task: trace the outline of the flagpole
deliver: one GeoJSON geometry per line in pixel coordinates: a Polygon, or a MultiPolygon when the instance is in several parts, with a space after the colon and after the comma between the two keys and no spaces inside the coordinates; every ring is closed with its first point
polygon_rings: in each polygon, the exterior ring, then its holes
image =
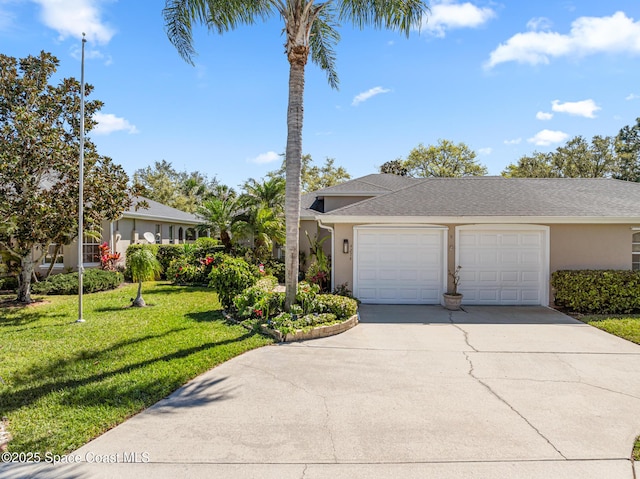
{"type": "Polygon", "coordinates": [[[84,193],[84,141],[85,119],[85,93],[84,70],[85,45],[86,41],[85,36],[83,32],[82,45],[81,69],[80,116],[80,143],[79,166],[79,194],[78,217],[79,222],[77,243],[78,245],[78,295],[79,299],[78,306],[78,316],[77,323],[82,323],[86,321],[83,318],[83,277],[84,273],[83,258],[83,235],[84,193]]]}

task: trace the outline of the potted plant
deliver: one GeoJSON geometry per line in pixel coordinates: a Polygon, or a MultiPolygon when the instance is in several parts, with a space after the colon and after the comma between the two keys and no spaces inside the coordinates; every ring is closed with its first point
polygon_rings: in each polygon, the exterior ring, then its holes
{"type": "Polygon", "coordinates": [[[452,279],[453,288],[448,292],[443,294],[445,306],[446,309],[454,311],[460,309],[461,302],[463,298],[463,295],[457,291],[460,280],[460,273],[461,267],[459,264],[454,271],[449,270],[449,275],[452,279]]]}

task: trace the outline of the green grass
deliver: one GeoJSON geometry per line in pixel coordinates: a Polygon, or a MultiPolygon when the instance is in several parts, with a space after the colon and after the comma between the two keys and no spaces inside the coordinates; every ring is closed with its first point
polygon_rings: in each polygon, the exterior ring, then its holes
{"type": "MultiPolygon", "coordinates": [[[[622,338],[626,339],[640,345],[640,317],[637,315],[617,315],[613,316],[601,315],[589,315],[580,319],[590,325],[622,338]]],[[[640,461],[640,436],[636,440],[632,454],[633,460],[640,461]]]]}
{"type": "Polygon", "coordinates": [[[619,337],[626,339],[640,345],[640,316],[636,315],[618,315],[614,316],[598,315],[592,315],[581,318],[582,321],[595,327],[603,330],[619,337]]]}
{"type": "Polygon", "coordinates": [[[84,324],[74,323],[78,316],[77,298],[73,296],[37,297],[46,299],[47,303],[15,308],[0,307],[0,417],[6,417],[12,438],[8,451],[64,454],[78,447],[166,396],[189,380],[218,364],[249,350],[272,343],[270,339],[224,321],[216,295],[210,289],[172,286],[166,283],[144,283],[143,296],[149,306],[145,308],[130,308],[130,298],[135,297],[136,285],[127,285],[116,290],[84,296],[84,324]]]}

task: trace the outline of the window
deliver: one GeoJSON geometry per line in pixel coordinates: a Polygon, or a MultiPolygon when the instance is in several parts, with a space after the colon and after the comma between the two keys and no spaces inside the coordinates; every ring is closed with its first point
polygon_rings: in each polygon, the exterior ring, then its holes
{"type": "Polygon", "coordinates": [[[632,270],[640,270],[640,232],[633,234],[632,239],[632,270]]]}
{"type": "Polygon", "coordinates": [[[160,244],[161,242],[161,226],[160,224],[156,224],[155,227],[155,242],[156,244],[160,244]]]}
{"type": "Polygon", "coordinates": [[[54,267],[62,267],[64,264],[64,248],[61,244],[59,247],[57,257],[55,255],[56,247],[59,246],[55,243],[50,244],[46,253],[43,260],[43,265],[51,265],[52,261],[54,262],[54,267]],[[54,256],[56,257],[54,261],[54,256]]]}
{"type": "Polygon", "coordinates": [[[175,226],[171,225],[169,227],[169,239],[172,244],[174,240],[174,227],[175,226]]]}
{"type": "Polygon", "coordinates": [[[100,251],[99,249],[100,243],[98,239],[91,238],[85,235],[83,243],[83,256],[82,260],[83,264],[90,263],[100,263],[100,251]]]}

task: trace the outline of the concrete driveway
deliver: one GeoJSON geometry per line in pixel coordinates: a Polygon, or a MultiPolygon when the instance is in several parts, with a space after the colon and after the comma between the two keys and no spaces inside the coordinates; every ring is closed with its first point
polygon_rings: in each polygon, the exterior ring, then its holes
{"type": "MultiPolygon", "coordinates": [[[[272,346],[249,352],[207,372],[166,399],[74,452],[84,463],[54,468],[41,466],[35,477],[210,478],[342,478],[350,477],[455,478],[634,478],[630,457],[634,439],[640,432],[640,347],[607,334],[545,307],[465,307],[466,311],[449,312],[438,306],[361,306],[361,325],[339,336],[300,343],[272,346]]],[[[4,466],[1,477],[22,477],[34,469],[4,466]]]]}

